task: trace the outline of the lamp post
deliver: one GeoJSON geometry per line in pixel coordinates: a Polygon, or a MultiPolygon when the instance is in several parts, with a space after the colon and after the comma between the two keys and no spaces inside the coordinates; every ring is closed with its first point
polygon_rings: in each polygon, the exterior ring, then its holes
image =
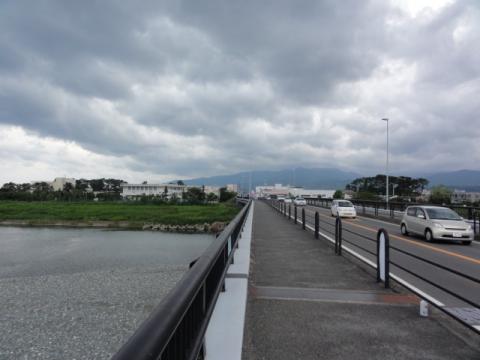
{"type": "Polygon", "coordinates": [[[389,196],[389,120],[388,118],[384,118],[381,120],[386,121],[387,127],[387,137],[386,156],[386,203],[388,208],[389,196]]]}

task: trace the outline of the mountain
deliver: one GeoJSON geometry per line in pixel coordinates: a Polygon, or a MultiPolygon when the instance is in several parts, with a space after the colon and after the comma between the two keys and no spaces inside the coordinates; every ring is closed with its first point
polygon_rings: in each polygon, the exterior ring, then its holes
{"type": "Polygon", "coordinates": [[[451,188],[462,189],[469,191],[480,191],[480,171],[476,170],[459,170],[457,171],[445,172],[441,172],[437,173],[424,175],[423,177],[427,178],[430,181],[429,186],[443,185],[447,186],[451,188]]]}
{"type": "Polygon", "coordinates": [[[243,191],[248,190],[250,182],[252,190],[255,186],[268,185],[272,185],[278,183],[305,187],[308,189],[342,189],[350,182],[354,179],[362,176],[356,173],[344,171],[334,168],[296,168],[274,171],[262,171],[242,172],[228,175],[216,176],[184,180],[185,184],[190,185],[198,185],[221,186],[228,184],[238,184],[243,191]]]}

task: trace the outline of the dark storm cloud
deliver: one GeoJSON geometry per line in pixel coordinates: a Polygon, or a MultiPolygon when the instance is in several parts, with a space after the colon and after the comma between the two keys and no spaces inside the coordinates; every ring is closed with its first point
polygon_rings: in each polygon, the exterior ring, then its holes
{"type": "Polygon", "coordinates": [[[13,0],[0,3],[0,123],[28,129],[30,138],[56,139],[75,143],[94,153],[121,158],[132,173],[175,174],[188,177],[256,168],[301,165],[341,166],[364,172],[382,171],[385,130],[381,117],[390,117],[392,129],[392,162],[403,171],[445,166],[450,168],[473,167],[480,159],[478,116],[480,81],[480,50],[472,44],[480,43],[480,8],[475,1],[462,1],[411,17],[392,3],[383,1],[263,1],[226,2],[215,0],[198,2],[184,1],[92,1],[72,2],[41,0],[32,2],[13,0]]]}

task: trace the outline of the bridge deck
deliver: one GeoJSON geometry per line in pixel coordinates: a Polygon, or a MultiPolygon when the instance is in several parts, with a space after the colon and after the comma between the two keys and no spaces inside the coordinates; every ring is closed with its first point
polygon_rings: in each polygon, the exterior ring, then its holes
{"type": "Polygon", "coordinates": [[[428,318],[420,318],[417,298],[410,295],[383,289],[375,280],[374,276],[344,257],[335,256],[332,247],[323,240],[315,240],[310,232],[304,231],[263,203],[256,201],[253,228],[252,257],[243,351],[243,360],[262,359],[409,359],[478,359],[480,354],[474,338],[464,337],[465,332],[443,314],[435,312],[428,318]]]}

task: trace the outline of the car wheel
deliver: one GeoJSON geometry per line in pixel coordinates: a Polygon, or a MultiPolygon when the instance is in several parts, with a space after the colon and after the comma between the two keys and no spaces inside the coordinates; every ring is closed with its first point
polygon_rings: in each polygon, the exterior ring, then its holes
{"type": "Polygon", "coordinates": [[[430,229],[426,229],[425,234],[425,238],[427,242],[432,242],[433,240],[433,235],[430,229]]]}
{"type": "Polygon", "coordinates": [[[471,241],[462,241],[463,246],[464,245],[468,245],[466,246],[471,245],[471,241]]]}
{"type": "Polygon", "coordinates": [[[406,226],[403,222],[401,226],[401,231],[402,235],[408,236],[409,234],[406,226]]]}

